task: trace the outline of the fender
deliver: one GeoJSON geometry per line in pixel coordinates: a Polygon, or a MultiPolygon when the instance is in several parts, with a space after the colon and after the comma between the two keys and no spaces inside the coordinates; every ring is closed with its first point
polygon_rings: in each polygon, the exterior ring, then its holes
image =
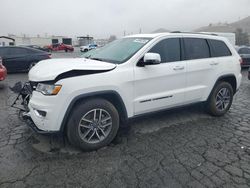
{"type": "MultiPolygon", "coordinates": [[[[67,121],[70,114],[73,108],[77,101],[81,100],[88,97],[99,97],[104,98],[107,96],[112,96],[112,95],[116,97],[117,98],[113,100],[119,100],[116,102],[118,102],[122,110],[117,112],[120,114],[122,122],[123,120],[125,121],[128,119],[127,110],[122,98],[118,92],[111,90],[105,90],[107,91],[102,91],[87,93],[79,95],[73,98],[73,99],[70,103],[64,116],[63,120],[61,124],[60,132],[62,132],[65,130],[67,121]]],[[[116,106],[115,104],[112,105],[116,106]]]]}
{"type": "Polygon", "coordinates": [[[235,80],[236,82],[235,89],[233,85],[232,86],[234,91],[234,95],[236,93],[237,83],[236,76],[233,74],[226,74],[221,76],[216,80],[216,81],[210,92],[210,93],[207,98],[207,100],[210,98],[211,94],[214,89],[216,85],[220,80],[224,80],[230,77],[233,77],[235,80]]]}

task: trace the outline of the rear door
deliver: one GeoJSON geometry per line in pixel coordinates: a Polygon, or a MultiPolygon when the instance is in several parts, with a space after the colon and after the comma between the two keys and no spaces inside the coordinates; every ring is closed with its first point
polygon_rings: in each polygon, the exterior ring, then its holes
{"type": "Polygon", "coordinates": [[[208,42],[206,39],[201,38],[197,38],[185,37],[183,39],[184,53],[184,57],[186,61],[187,65],[187,90],[186,94],[185,99],[187,103],[197,102],[201,100],[208,90],[208,89],[211,84],[211,79],[215,78],[216,75],[214,70],[215,70],[218,65],[218,63],[215,59],[211,59],[211,54],[208,42]]]}
{"type": "MultiPolygon", "coordinates": [[[[235,62],[235,58],[232,58],[232,54],[228,47],[227,46],[224,41],[211,39],[206,40],[208,41],[211,51],[211,59],[213,62],[212,64],[216,75],[214,79],[212,80],[215,84],[216,79],[222,75],[231,74],[232,70],[233,68],[234,70],[235,62]]],[[[238,59],[237,60],[238,62],[238,59]]]]}

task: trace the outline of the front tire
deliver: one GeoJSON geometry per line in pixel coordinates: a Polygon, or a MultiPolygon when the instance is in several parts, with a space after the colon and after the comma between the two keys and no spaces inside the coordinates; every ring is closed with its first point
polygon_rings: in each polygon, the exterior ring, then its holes
{"type": "Polygon", "coordinates": [[[109,144],[115,137],[119,128],[119,115],[116,109],[109,101],[102,99],[90,99],[85,101],[84,101],[77,105],[72,112],[67,125],[67,136],[70,143],[75,146],[80,148],[85,151],[89,151],[96,150],[109,144]]]}
{"type": "Polygon", "coordinates": [[[210,95],[210,96],[207,102],[207,108],[209,113],[214,116],[223,116],[230,108],[232,104],[233,98],[234,92],[233,94],[233,89],[230,83],[226,82],[218,82],[210,95]]]}

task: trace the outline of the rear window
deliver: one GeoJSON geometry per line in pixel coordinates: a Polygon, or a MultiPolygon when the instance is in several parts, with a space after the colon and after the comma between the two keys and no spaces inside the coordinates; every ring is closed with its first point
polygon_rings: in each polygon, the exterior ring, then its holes
{"type": "Polygon", "coordinates": [[[223,41],[215,40],[208,40],[211,48],[211,56],[214,57],[218,57],[231,56],[232,54],[227,46],[223,41]]]}
{"type": "Polygon", "coordinates": [[[241,54],[250,54],[250,48],[243,48],[239,49],[238,53],[241,54]]]}
{"type": "Polygon", "coordinates": [[[184,38],[184,42],[185,56],[185,60],[198,59],[209,58],[210,56],[209,46],[208,45],[206,40],[205,39],[193,38],[184,38]]]}

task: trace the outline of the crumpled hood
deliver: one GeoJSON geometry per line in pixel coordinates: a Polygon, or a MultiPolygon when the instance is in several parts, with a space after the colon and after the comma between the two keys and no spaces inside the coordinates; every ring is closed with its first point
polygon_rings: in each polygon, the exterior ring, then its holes
{"type": "Polygon", "coordinates": [[[115,64],[104,62],[89,59],[81,58],[69,58],[65,59],[53,59],[45,60],[41,61],[34,66],[29,72],[29,80],[32,81],[38,82],[39,81],[48,81],[55,80],[56,77],[63,73],[75,70],[78,71],[84,70],[103,71],[101,70],[106,71],[114,69],[116,66],[115,64]]]}

